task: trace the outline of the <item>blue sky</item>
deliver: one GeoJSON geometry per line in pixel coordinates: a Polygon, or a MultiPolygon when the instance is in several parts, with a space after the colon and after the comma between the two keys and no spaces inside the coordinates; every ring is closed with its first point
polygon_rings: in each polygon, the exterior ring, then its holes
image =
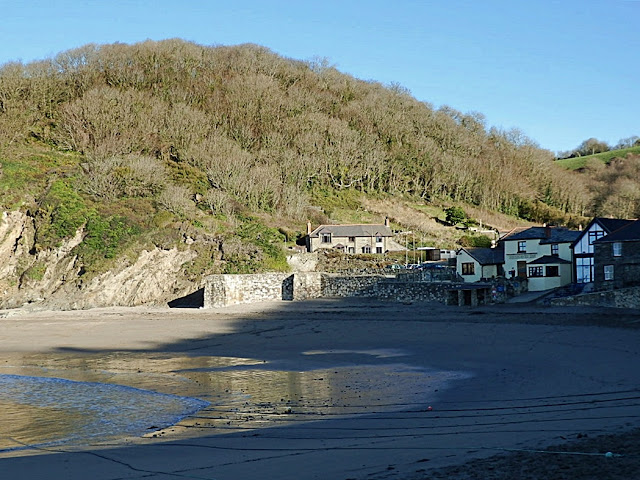
{"type": "Polygon", "coordinates": [[[448,105],[463,112],[480,112],[486,116],[488,126],[519,129],[541,146],[555,152],[570,149],[592,136],[615,145],[621,138],[640,134],[640,0],[449,0],[343,1],[229,0],[30,0],[25,2],[0,0],[0,64],[17,59],[26,63],[90,43],[133,43],[149,39],[181,38],[204,45],[260,44],[283,56],[303,60],[324,57],[339,70],[365,80],[398,83],[410,90],[413,96],[435,106],[448,105]]]}

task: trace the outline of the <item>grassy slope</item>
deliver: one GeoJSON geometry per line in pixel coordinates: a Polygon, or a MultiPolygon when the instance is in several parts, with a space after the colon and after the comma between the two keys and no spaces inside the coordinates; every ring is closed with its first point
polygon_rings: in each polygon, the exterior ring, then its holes
{"type": "Polygon", "coordinates": [[[622,158],[629,154],[640,154],[640,146],[628,148],[610,151],[587,156],[563,159],[555,161],[557,164],[569,170],[576,170],[584,167],[590,159],[596,159],[601,161],[607,165],[613,158],[622,158]]]}

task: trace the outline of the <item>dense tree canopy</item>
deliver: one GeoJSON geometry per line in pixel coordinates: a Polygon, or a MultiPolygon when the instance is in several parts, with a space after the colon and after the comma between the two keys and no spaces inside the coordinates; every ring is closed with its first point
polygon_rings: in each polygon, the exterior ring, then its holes
{"type": "Polygon", "coordinates": [[[359,80],[337,71],[325,61],[303,62],[280,57],[261,46],[205,47],[179,40],[134,44],[88,45],[40,62],[5,64],[0,70],[0,146],[35,138],[58,149],[81,153],[83,159],[84,191],[99,198],[152,197],[169,208],[186,210],[196,197],[199,206],[215,213],[243,206],[254,211],[278,212],[300,217],[317,191],[355,190],[373,194],[410,195],[427,201],[436,198],[468,203],[488,209],[529,217],[545,217],[550,209],[561,214],[586,214],[593,200],[576,175],[554,164],[552,153],[540,148],[517,130],[505,131],[487,126],[481,113],[462,113],[450,107],[437,108],[412,98],[403,87],[359,80]]]}

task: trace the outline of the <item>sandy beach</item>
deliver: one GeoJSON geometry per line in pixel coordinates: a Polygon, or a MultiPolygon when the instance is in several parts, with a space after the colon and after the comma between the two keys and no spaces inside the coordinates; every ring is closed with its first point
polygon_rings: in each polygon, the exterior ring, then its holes
{"type": "Polygon", "coordinates": [[[324,300],[246,305],[216,309],[114,308],[67,312],[2,311],[0,320],[0,374],[34,375],[126,385],[162,393],[198,396],[216,404],[174,425],[157,426],[142,438],[30,449],[0,455],[2,478],[39,479],[248,479],[379,479],[636,478],[640,476],[639,436],[640,418],[640,311],[591,308],[563,308],[521,304],[466,308],[424,303],[406,304],[368,300],[324,300]]]}

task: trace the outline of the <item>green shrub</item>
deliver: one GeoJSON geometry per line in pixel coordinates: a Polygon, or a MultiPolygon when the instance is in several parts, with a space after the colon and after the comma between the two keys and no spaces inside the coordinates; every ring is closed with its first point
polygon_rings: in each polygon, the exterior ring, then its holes
{"type": "Polygon", "coordinates": [[[23,281],[39,281],[43,279],[47,268],[46,264],[41,262],[37,262],[28,268],[22,275],[23,281]]]}
{"type": "Polygon", "coordinates": [[[197,281],[205,276],[220,272],[219,271],[220,249],[218,243],[206,243],[208,244],[199,245],[195,244],[194,247],[198,255],[192,260],[183,264],[183,271],[186,278],[193,281],[197,281]]]}
{"type": "Polygon", "coordinates": [[[492,240],[488,237],[484,235],[465,235],[460,238],[459,244],[464,247],[476,247],[489,248],[492,244],[492,240]]]}
{"type": "Polygon", "coordinates": [[[453,206],[444,210],[446,216],[445,218],[446,222],[452,225],[456,225],[460,223],[464,223],[467,219],[467,215],[461,207],[453,206]]]}
{"type": "Polygon", "coordinates": [[[86,235],[81,245],[79,245],[78,252],[86,262],[93,259],[104,258],[108,259],[115,258],[123,245],[134,236],[140,233],[139,227],[130,224],[127,218],[121,217],[103,217],[94,214],[89,219],[86,225],[86,235]]]}
{"type": "Polygon", "coordinates": [[[59,246],[63,239],[73,237],[76,233],[86,222],[91,212],[81,196],[68,184],[62,180],[54,181],[36,213],[36,244],[41,248],[49,248],[59,246]]]}
{"type": "Polygon", "coordinates": [[[268,271],[285,271],[289,268],[286,260],[286,256],[282,246],[285,240],[284,235],[275,228],[270,228],[250,218],[246,218],[244,223],[237,230],[235,239],[231,238],[224,242],[223,248],[225,264],[224,273],[252,273],[268,271]]]}

